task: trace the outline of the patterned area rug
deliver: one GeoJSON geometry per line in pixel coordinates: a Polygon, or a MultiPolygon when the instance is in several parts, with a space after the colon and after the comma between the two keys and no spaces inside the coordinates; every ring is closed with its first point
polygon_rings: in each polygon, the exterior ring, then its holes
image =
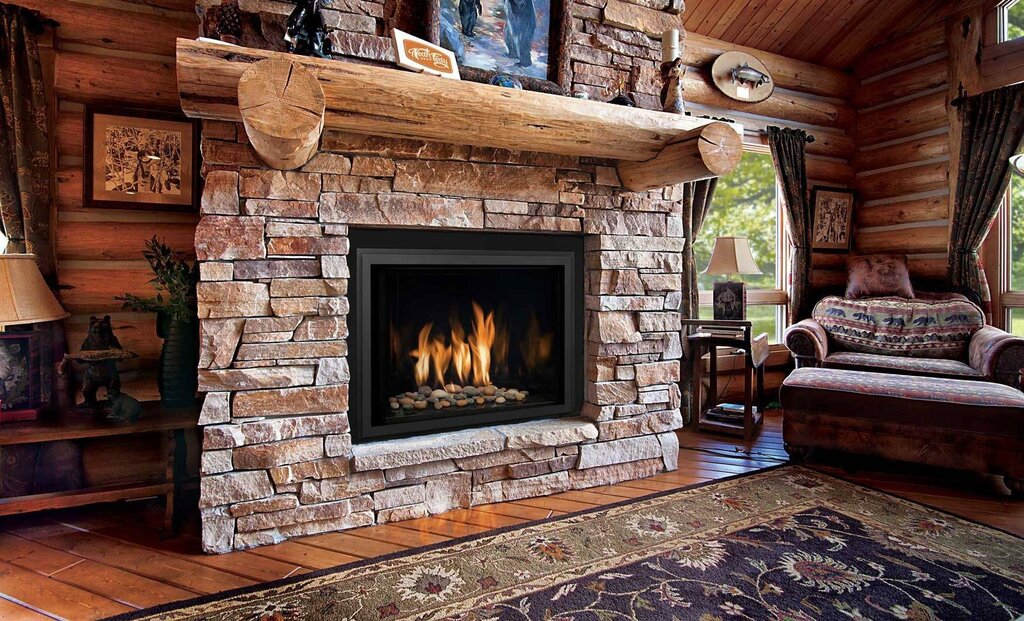
{"type": "Polygon", "coordinates": [[[813,619],[1015,619],[1024,613],[1024,539],[806,469],[787,466],[465,539],[129,615],[117,619],[288,621],[398,619],[611,621],[628,619],[726,621],[736,619],[808,620],[813,619]]]}

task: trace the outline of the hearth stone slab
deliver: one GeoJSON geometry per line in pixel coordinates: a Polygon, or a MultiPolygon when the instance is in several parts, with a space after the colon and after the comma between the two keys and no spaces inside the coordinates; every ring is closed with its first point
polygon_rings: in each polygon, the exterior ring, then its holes
{"type": "Polygon", "coordinates": [[[596,426],[590,421],[579,418],[563,418],[548,420],[531,421],[510,425],[502,425],[497,427],[497,431],[506,437],[506,448],[510,449],[533,448],[576,444],[596,440],[598,433],[596,426]]]}
{"type": "Polygon", "coordinates": [[[359,445],[353,448],[353,463],[355,471],[383,470],[439,460],[497,452],[505,447],[505,436],[495,429],[472,429],[441,434],[381,441],[359,445]]]}
{"type": "Polygon", "coordinates": [[[655,436],[645,435],[587,445],[582,446],[578,466],[581,470],[596,467],[642,460],[662,456],[662,445],[655,436]]]}

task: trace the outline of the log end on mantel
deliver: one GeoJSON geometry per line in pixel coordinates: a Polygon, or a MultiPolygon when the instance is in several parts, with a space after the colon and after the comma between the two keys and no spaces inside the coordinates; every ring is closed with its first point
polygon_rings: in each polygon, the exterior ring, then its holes
{"type": "Polygon", "coordinates": [[[238,86],[238,106],[246,132],[254,149],[264,163],[278,170],[290,170],[303,166],[316,153],[325,123],[326,97],[317,77],[301,64],[290,59],[278,57],[262,60],[249,66],[241,76],[238,86]]]}
{"type": "Polygon", "coordinates": [[[646,191],[680,183],[695,181],[728,174],[738,166],[743,153],[742,138],[735,128],[726,123],[714,122],[679,135],[669,142],[656,157],[642,162],[622,161],[618,162],[618,172],[624,186],[631,191],[646,191]]]}

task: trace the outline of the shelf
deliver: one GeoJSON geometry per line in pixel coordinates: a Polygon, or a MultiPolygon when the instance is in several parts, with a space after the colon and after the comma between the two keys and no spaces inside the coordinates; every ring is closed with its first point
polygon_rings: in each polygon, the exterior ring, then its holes
{"type": "Polygon", "coordinates": [[[198,406],[178,408],[165,408],[158,402],[143,402],[144,411],[141,418],[135,423],[123,423],[105,422],[90,414],[78,414],[66,413],[49,418],[35,421],[12,423],[0,425],[0,446],[125,435],[189,428],[197,425],[199,410],[198,406]]]}
{"type": "MultiPolygon", "coordinates": [[[[636,191],[725,174],[734,168],[742,154],[742,125],[529,91],[510,89],[351,62],[319,59],[203,41],[177,39],[177,77],[182,108],[189,117],[238,122],[244,121],[239,105],[239,83],[250,68],[259,63],[258,69],[247,74],[246,83],[256,77],[274,88],[283,88],[273,114],[280,116],[282,142],[295,137],[295,118],[281,110],[318,110],[319,91],[309,96],[317,100],[304,107],[288,86],[293,80],[280,80],[282,70],[290,79],[294,67],[308,71],[322,87],[325,109],[322,119],[325,128],[380,136],[619,160],[625,187],[636,191]]],[[[260,118],[260,144],[267,144],[267,118],[260,118]]],[[[260,152],[262,158],[273,163],[277,154],[260,152]]]]}
{"type": "Polygon", "coordinates": [[[174,489],[174,483],[166,482],[162,483],[123,485],[114,485],[48,493],[34,494],[0,499],[0,516],[54,509],[59,509],[82,506],[89,504],[169,495],[174,489]]]}

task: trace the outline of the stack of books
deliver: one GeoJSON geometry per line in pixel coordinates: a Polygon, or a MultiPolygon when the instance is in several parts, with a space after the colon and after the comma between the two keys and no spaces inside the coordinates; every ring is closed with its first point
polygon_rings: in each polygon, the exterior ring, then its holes
{"type": "Polygon", "coordinates": [[[716,325],[702,325],[698,327],[697,332],[708,334],[715,337],[728,338],[743,339],[745,335],[743,328],[735,328],[716,325]]]}
{"type": "Polygon", "coordinates": [[[711,421],[742,426],[744,423],[744,407],[742,404],[724,403],[716,406],[706,411],[704,418],[711,421]]]}

